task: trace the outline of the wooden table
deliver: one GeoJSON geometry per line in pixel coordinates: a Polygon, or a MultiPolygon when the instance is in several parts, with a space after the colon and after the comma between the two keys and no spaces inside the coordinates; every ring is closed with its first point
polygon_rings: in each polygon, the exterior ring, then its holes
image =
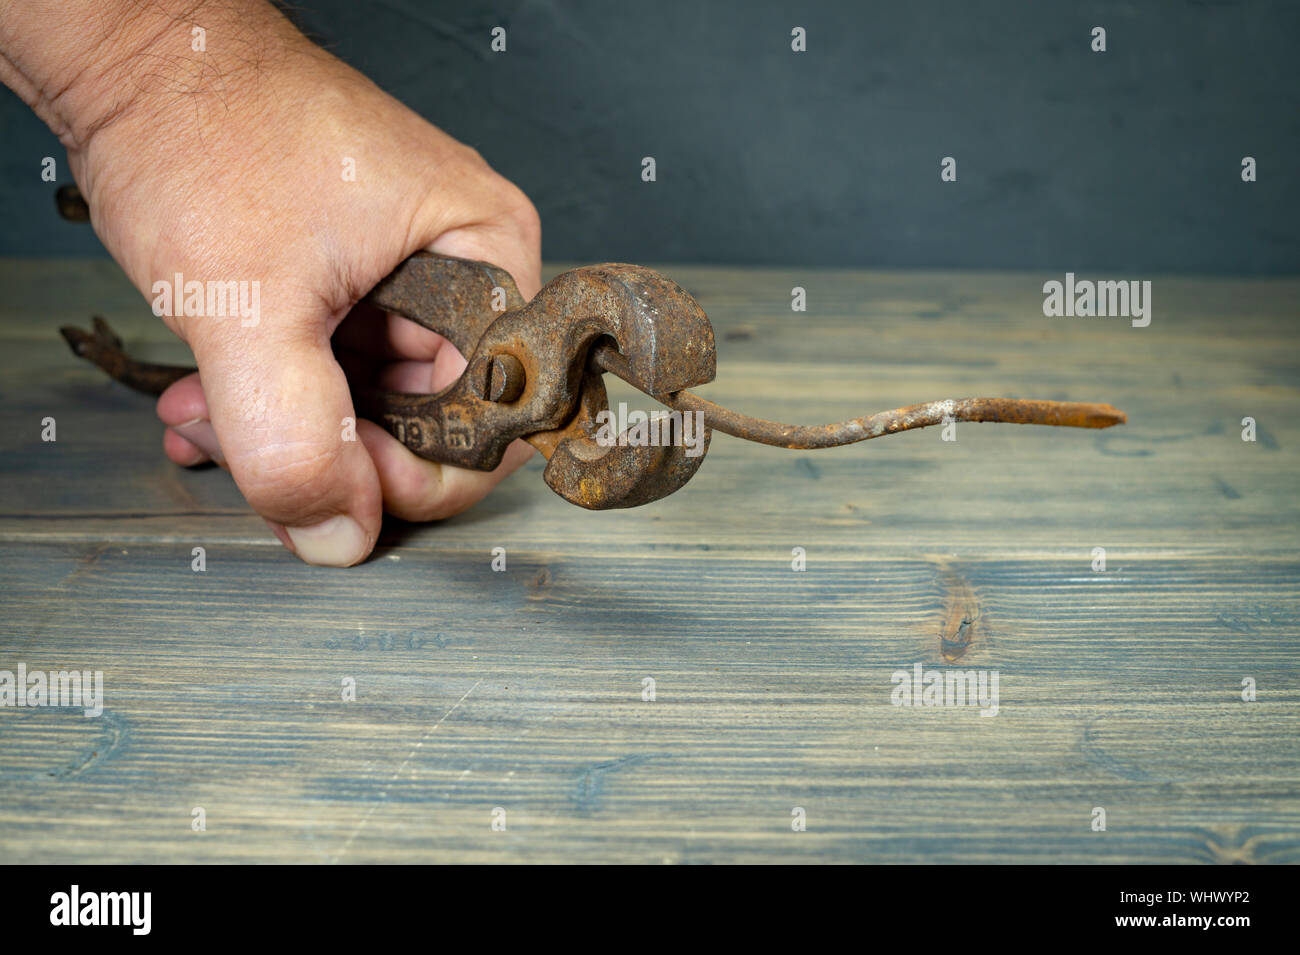
{"type": "Polygon", "coordinates": [[[390,525],[372,561],[347,571],[305,567],[281,548],[220,469],[183,471],[164,459],[150,399],[125,391],[67,353],[55,326],[105,314],[142,358],[188,358],[109,261],[1,262],[0,670],[103,670],[105,711],[96,719],[69,708],[0,708],[0,859],[27,862],[544,862],[1300,862],[1300,702],[1296,476],[1300,466],[1299,281],[1154,277],[1151,326],[1110,318],[1044,318],[1041,274],[846,272],[669,266],[665,271],[698,297],[719,332],[719,379],[701,393],[749,413],[799,422],[827,421],[928,399],[985,395],[1110,401],[1130,414],[1128,426],[1100,432],[962,423],[950,443],[934,428],[840,450],[793,453],[718,436],[697,478],[668,500],[624,512],[586,513],[550,493],[536,460],[470,513],[434,526],[390,525]],[[997,716],[970,706],[893,706],[895,673],[923,669],[998,672],[997,716]],[[791,312],[791,287],[807,288],[808,312],[791,312]],[[57,420],[57,441],[41,441],[43,418],[57,420]],[[495,547],[507,549],[506,572],[490,569],[495,547]],[[1242,441],[1242,418],[1256,420],[1256,441],[1242,441]],[[192,571],[192,548],[202,546],[207,571],[192,571]],[[794,548],[804,548],[807,570],[792,570],[794,548]]]}

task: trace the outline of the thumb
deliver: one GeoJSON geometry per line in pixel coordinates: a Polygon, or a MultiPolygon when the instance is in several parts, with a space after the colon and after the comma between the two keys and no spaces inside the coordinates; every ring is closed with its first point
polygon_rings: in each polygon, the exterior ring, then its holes
{"type": "Polygon", "coordinates": [[[378,475],[364,445],[356,438],[356,419],[345,374],[334,359],[324,321],[306,316],[278,317],[249,328],[224,323],[188,336],[196,358],[211,424],[193,423],[175,429],[214,458],[223,459],[250,506],[272,525],[279,538],[305,562],[330,566],[349,566],[367,557],[379,535],[382,518],[382,498],[378,475]]]}

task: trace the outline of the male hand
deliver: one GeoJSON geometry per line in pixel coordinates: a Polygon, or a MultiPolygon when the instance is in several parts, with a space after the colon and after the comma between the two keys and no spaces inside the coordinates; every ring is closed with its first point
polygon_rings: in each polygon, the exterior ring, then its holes
{"type": "Polygon", "coordinates": [[[157,281],[258,283],[257,319],[175,314],[163,319],[193,350],[200,373],[175,383],[157,402],[167,456],[182,466],[214,460],[228,469],[246,498],[286,546],[309,563],[343,566],[365,559],[378,537],[383,509],[410,521],[438,520],[467,508],[526,460],[532,449],[516,441],[496,472],[479,473],[426,462],[371,422],[355,421],[355,441],[346,420],[355,419],[348,379],[413,393],[438,390],[457,379],[466,362],[446,340],[406,320],[355,305],[380,279],[420,248],[494,263],[510,271],[526,299],[540,288],[540,224],[526,195],[490,169],[476,152],[455,141],[307,40],[263,0],[188,5],[35,1],[0,13],[0,78],[26,98],[60,135],[99,236],[136,286],[153,302],[157,281]],[[102,29],[92,37],[57,43],[71,6],[102,29]],[[172,5],[190,12],[175,17],[158,11],[172,5]],[[203,51],[195,51],[195,26],[203,29],[203,51]],[[115,16],[90,13],[120,6],[115,16]]]}

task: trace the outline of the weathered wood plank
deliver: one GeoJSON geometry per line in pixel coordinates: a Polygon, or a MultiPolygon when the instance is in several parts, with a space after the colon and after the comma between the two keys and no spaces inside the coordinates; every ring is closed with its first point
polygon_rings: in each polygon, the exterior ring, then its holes
{"type": "Polygon", "coordinates": [[[106,711],[100,720],[53,709],[0,712],[0,746],[6,765],[0,833],[12,858],[114,861],[287,858],[307,861],[457,859],[871,860],[1300,861],[1300,694],[1295,663],[1298,562],[1155,558],[1094,575],[1065,560],[825,560],[801,574],[751,553],[700,550],[640,558],[513,552],[506,573],[492,573],[486,554],[420,549],[392,553],[354,572],[325,574],[285,563],[269,547],[213,546],[206,574],[193,573],[183,546],[48,543],[7,550],[0,562],[7,585],[4,653],[34,669],[103,669],[106,711]],[[977,600],[973,647],[950,665],[999,671],[999,712],[891,706],[894,670],[945,666],[940,641],[953,579],[977,600]],[[206,808],[209,832],[189,833],[191,807],[206,808]],[[1260,702],[1241,703],[1241,679],[1258,681],[1260,702]],[[1108,832],[1089,830],[1094,805],[1108,809],[1108,832]],[[794,806],[808,811],[809,832],[789,831],[794,806]],[[490,830],[495,806],[507,809],[507,832],[490,830]],[[341,681],[357,680],[357,702],[342,702],[341,681]],[[642,701],[642,679],[655,678],[656,700],[642,701]]]}

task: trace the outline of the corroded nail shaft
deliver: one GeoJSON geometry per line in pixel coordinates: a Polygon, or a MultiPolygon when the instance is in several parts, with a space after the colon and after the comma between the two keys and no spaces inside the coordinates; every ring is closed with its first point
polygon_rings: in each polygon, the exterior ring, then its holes
{"type": "MultiPolygon", "coordinates": [[[[819,449],[841,446],[881,436],[944,423],[945,419],[973,422],[994,422],[1092,428],[1105,428],[1126,422],[1126,414],[1108,404],[996,398],[973,398],[923,403],[836,423],[812,426],[791,425],[743,415],[686,391],[652,396],[675,411],[702,412],[709,427],[749,441],[791,449],[819,449]]],[[[626,380],[626,360],[611,345],[601,345],[592,351],[592,361],[600,368],[626,380]]]]}

